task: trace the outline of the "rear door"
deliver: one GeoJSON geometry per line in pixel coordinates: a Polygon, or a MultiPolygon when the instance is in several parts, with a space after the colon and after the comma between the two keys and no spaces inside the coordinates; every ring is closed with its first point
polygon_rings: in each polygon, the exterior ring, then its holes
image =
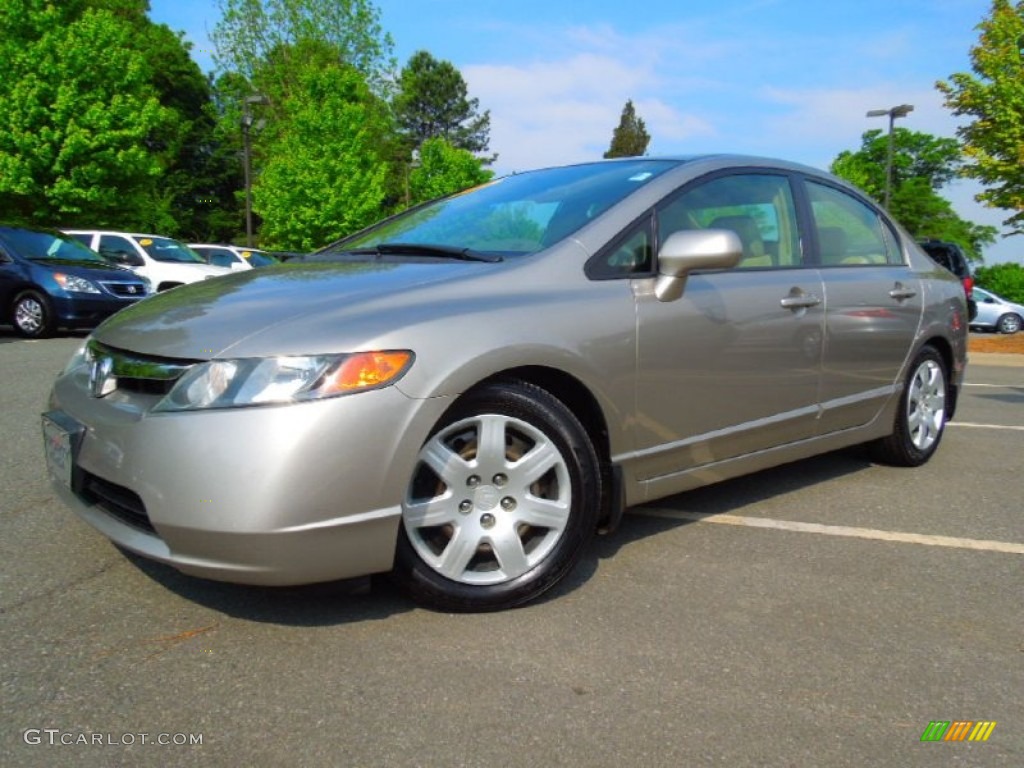
{"type": "Polygon", "coordinates": [[[900,372],[913,345],[922,314],[922,287],[919,278],[905,262],[896,232],[879,210],[847,190],[821,181],[807,179],[805,187],[811,220],[811,236],[824,285],[826,328],[821,383],[822,414],[818,432],[822,434],[865,424],[874,418],[899,385],[900,372]]]}

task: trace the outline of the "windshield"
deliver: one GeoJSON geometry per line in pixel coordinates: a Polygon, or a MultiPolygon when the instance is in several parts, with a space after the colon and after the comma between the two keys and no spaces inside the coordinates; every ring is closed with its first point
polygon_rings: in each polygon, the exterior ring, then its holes
{"type": "Polygon", "coordinates": [[[150,257],[157,261],[166,262],[198,263],[203,264],[207,263],[200,256],[182,243],[168,238],[156,237],[142,237],[137,240],[150,257]]]}
{"type": "Polygon", "coordinates": [[[10,249],[24,258],[36,260],[58,260],[107,263],[99,255],[74,238],[56,232],[7,227],[0,227],[0,236],[10,249]]]}
{"type": "Polygon", "coordinates": [[[265,253],[250,250],[245,250],[240,253],[249,263],[255,267],[270,266],[281,262],[265,253]]]}
{"type": "Polygon", "coordinates": [[[326,253],[373,247],[382,243],[410,243],[435,245],[512,255],[532,253],[548,247],[567,237],[654,178],[678,165],[678,161],[638,159],[631,161],[594,163],[542,170],[508,176],[455,195],[409,211],[328,247],[326,253]]]}

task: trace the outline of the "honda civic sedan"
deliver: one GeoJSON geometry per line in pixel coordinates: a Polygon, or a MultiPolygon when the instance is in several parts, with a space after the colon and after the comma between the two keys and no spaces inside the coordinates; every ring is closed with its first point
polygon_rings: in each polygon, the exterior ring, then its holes
{"type": "Polygon", "coordinates": [[[404,212],[303,259],[272,270],[251,270],[160,294],[112,318],[96,330],[57,378],[43,422],[46,458],[55,489],[70,507],[118,546],[200,577],[264,585],[299,584],[390,572],[422,603],[443,610],[494,610],[525,604],[560,582],[578,561],[595,532],[614,530],[625,507],[853,444],[868,443],[877,459],[907,467],[923,464],[937,451],[964,377],[967,322],[965,293],[955,276],[937,266],[878,205],[839,179],[805,166],[748,156],[606,160],[521,173],[404,212]]]}

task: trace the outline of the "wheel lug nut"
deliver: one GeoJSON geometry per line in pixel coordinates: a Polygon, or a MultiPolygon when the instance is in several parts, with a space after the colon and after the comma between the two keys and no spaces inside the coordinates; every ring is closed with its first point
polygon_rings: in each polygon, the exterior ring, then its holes
{"type": "Polygon", "coordinates": [[[488,529],[494,526],[495,522],[495,517],[491,514],[488,513],[481,516],[480,520],[481,526],[488,529]]]}
{"type": "Polygon", "coordinates": [[[476,475],[471,475],[466,481],[468,487],[475,487],[479,485],[480,481],[480,477],[476,475]]]}
{"type": "Polygon", "coordinates": [[[502,498],[500,504],[503,510],[507,511],[511,511],[516,508],[517,504],[514,498],[507,496],[502,498]]]}
{"type": "Polygon", "coordinates": [[[469,499],[460,501],[458,509],[462,513],[467,513],[471,511],[473,507],[473,504],[469,499]]]}
{"type": "Polygon", "coordinates": [[[497,487],[503,487],[509,481],[506,475],[499,473],[495,474],[492,480],[493,484],[497,487]]]}

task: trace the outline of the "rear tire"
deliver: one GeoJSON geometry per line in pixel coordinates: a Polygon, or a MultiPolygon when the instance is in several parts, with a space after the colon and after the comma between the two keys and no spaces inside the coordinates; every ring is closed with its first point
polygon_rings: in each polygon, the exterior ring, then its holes
{"type": "Polygon", "coordinates": [[[1006,334],[1011,334],[1016,333],[1021,330],[1022,324],[1022,317],[1012,313],[1001,316],[997,324],[996,329],[999,333],[1006,334]]]}
{"type": "Polygon", "coordinates": [[[44,295],[34,290],[27,290],[16,296],[11,309],[11,316],[14,327],[18,334],[27,338],[45,338],[51,336],[55,329],[55,316],[49,301],[44,295]]]}
{"type": "Polygon", "coordinates": [[[877,461],[895,466],[912,467],[919,466],[928,461],[937,449],[944,431],[949,393],[949,388],[945,364],[940,354],[932,346],[924,346],[911,364],[894,422],[894,430],[890,435],[871,444],[871,456],[877,461]]]}
{"type": "Polygon", "coordinates": [[[462,612],[502,610],[529,602],[554,586],[571,571],[596,529],[601,500],[601,476],[596,453],[584,427],[567,407],[547,391],[524,381],[497,381],[465,394],[444,416],[422,448],[404,499],[394,575],[418,602],[437,609],[462,612]]]}

